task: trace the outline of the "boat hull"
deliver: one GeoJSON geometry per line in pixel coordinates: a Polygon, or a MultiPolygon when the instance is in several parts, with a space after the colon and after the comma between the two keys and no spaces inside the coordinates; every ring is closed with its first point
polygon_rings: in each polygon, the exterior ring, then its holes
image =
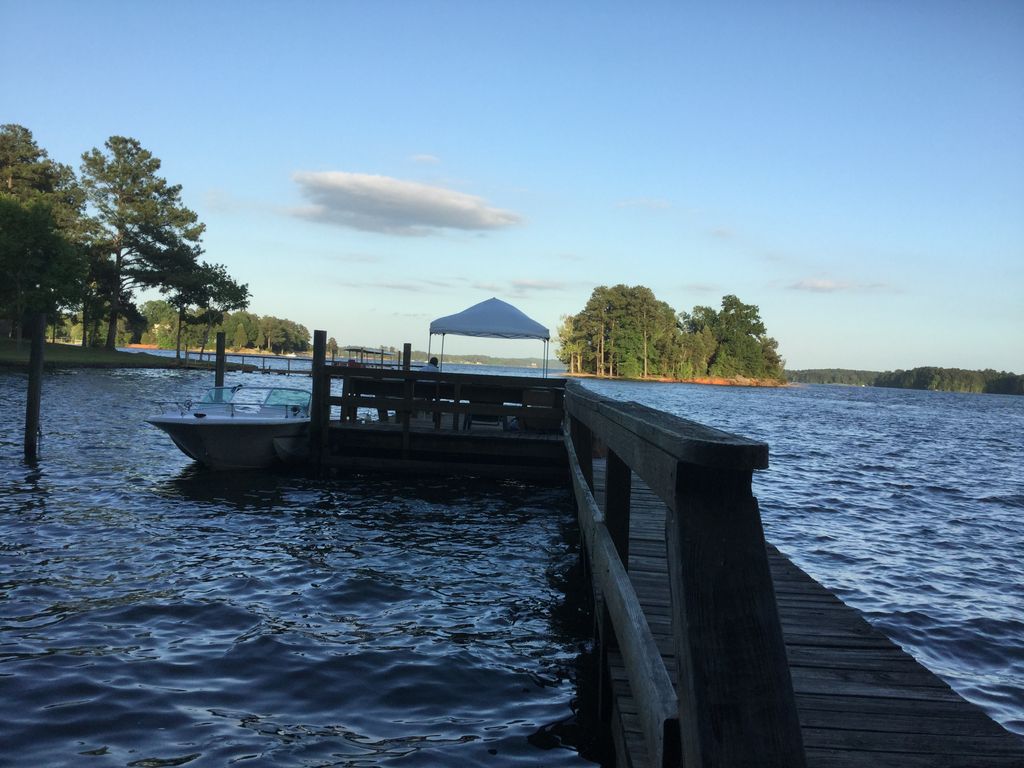
{"type": "Polygon", "coordinates": [[[293,443],[308,433],[309,419],[215,417],[197,418],[192,414],[150,418],[147,422],[167,433],[178,448],[186,455],[212,469],[253,469],[271,466],[280,459],[274,441],[293,443]]]}

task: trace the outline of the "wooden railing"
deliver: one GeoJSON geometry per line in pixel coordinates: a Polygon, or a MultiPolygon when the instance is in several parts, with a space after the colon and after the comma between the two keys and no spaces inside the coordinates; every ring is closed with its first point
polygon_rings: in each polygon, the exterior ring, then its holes
{"type": "Polygon", "coordinates": [[[430,414],[434,429],[460,430],[483,418],[504,420],[506,425],[522,432],[560,431],[563,420],[564,379],[486,375],[413,370],[409,363],[409,344],[405,345],[403,369],[352,367],[346,364],[327,364],[325,357],[325,345],[320,330],[314,333],[313,386],[311,430],[314,454],[325,449],[332,405],[339,408],[339,422],[352,423],[359,421],[360,409],[370,409],[389,422],[400,424],[404,435],[408,436],[415,414],[430,414]],[[342,380],[342,394],[331,395],[332,380],[342,380]]]}
{"type": "Polygon", "coordinates": [[[505,421],[520,431],[560,430],[563,419],[564,380],[527,377],[483,376],[474,374],[354,368],[340,365],[325,367],[326,376],[343,381],[342,395],[329,397],[329,404],[340,407],[340,420],[344,422],[359,421],[359,409],[369,409],[408,428],[411,414],[431,414],[435,429],[459,430],[482,418],[505,421]]]}
{"type": "Polygon", "coordinates": [[[567,447],[591,570],[600,598],[598,622],[611,629],[624,661],[652,765],[700,767],[748,765],[799,768],[806,763],[757,502],[751,491],[752,470],[768,467],[768,446],[638,405],[603,398],[572,381],[566,391],[567,447]],[[675,692],[628,575],[630,499],[634,473],[666,504],[666,538],[676,669],[675,692]],[[593,453],[596,442],[607,448],[604,510],[594,501],[593,453]]]}

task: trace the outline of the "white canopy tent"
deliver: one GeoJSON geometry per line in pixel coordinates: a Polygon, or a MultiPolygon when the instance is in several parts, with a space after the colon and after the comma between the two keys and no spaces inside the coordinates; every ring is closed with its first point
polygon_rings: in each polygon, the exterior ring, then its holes
{"type": "Polygon", "coordinates": [[[490,298],[456,314],[439,318],[431,322],[429,332],[428,355],[433,335],[442,335],[441,357],[443,362],[444,338],[447,334],[478,337],[514,339],[538,339],[544,342],[543,374],[547,376],[548,352],[550,336],[548,329],[530,318],[514,306],[496,298],[490,298]]]}

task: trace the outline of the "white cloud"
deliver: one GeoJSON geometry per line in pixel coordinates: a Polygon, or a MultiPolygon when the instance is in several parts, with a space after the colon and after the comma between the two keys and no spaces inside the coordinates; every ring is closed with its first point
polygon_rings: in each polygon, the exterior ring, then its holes
{"type": "Polygon", "coordinates": [[[513,280],[511,284],[513,289],[518,295],[522,295],[528,292],[560,290],[565,289],[565,284],[561,282],[544,280],[528,279],[523,280],[513,280]]]}
{"type": "Polygon", "coordinates": [[[789,285],[790,290],[796,290],[823,293],[868,291],[884,289],[884,283],[858,283],[847,281],[842,281],[825,278],[806,278],[789,285]]]}
{"type": "Polygon", "coordinates": [[[428,235],[444,229],[456,229],[473,231],[499,229],[521,223],[522,218],[516,213],[491,207],[481,198],[452,190],[383,176],[343,172],[312,172],[300,171],[292,175],[311,204],[292,210],[293,215],[320,222],[366,231],[402,235],[428,235]]]}
{"type": "Polygon", "coordinates": [[[568,285],[562,282],[532,279],[520,279],[518,280],[511,280],[507,283],[486,282],[476,281],[471,283],[471,287],[477,290],[488,292],[496,296],[510,296],[516,298],[523,298],[539,292],[564,290],[568,285]]]}
{"type": "Polygon", "coordinates": [[[437,157],[431,154],[423,153],[412,155],[411,160],[416,163],[423,164],[438,164],[442,161],[437,157]]]}

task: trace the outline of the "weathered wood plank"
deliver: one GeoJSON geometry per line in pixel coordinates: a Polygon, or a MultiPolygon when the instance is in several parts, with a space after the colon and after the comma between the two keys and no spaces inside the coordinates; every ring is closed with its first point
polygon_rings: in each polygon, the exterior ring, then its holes
{"type": "MultiPolygon", "coordinates": [[[[601,436],[611,435],[607,445],[622,456],[630,452],[628,442],[639,440],[655,447],[675,460],[699,466],[741,468],[766,468],[768,461],[768,448],[766,444],[727,433],[631,402],[614,401],[596,394],[578,383],[569,381],[566,386],[566,411],[594,430],[599,422],[601,436]]],[[[630,461],[634,470],[649,480],[642,468],[630,461]]]]}
{"type": "MultiPolygon", "coordinates": [[[[640,605],[606,524],[605,518],[592,495],[567,434],[565,438],[570,467],[570,472],[577,501],[580,525],[586,545],[591,572],[610,616],[618,648],[637,710],[649,759],[656,765],[673,765],[678,761],[679,735],[677,698],[640,605]]],[[[625,520],[628,536],[628,515],[625,520]]]]}

